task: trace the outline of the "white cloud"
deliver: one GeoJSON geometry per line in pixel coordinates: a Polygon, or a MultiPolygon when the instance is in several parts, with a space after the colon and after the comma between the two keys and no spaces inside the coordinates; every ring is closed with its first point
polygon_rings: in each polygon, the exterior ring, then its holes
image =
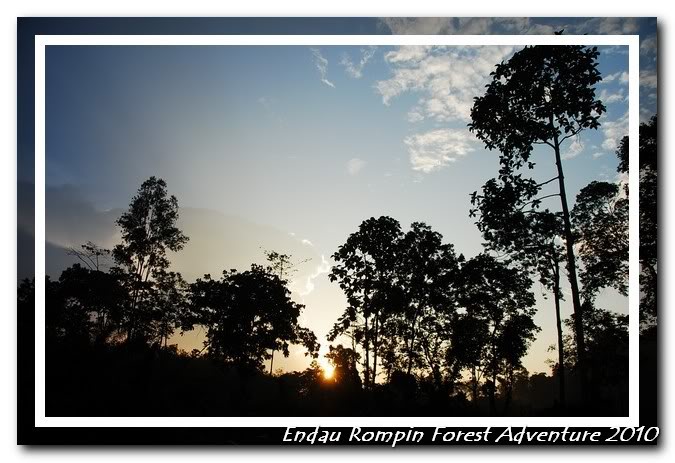
{"type": "Polygon", "coordinates": [[[410,123],[415,123],[424,120],[424,115],[422,115],[420,108],[417,107],[412,109],[407,113],[407,118],[410,123]]]}
{"type": "Polygon", "coordinates": [[[599,84],[604,84],[612,82],[617,82],[621,84],[628,84],[629,80],[629,76],[627,72],[618,72],[605,76],[599,84]]]}
{"type": "Polygon", "coordinates": [[[397,17],[393,18],[383,18],[380,22],[394,34],[416,34],[420,35],[433,34],[543,34],[551,34],[562,29],[567,34],[609,34],[613,35],[634,34],[638,32],[639,26],[638,18],[600,17],[581,21],[572,19],[570,23],[543,24],[537,22],[539,18],[515,17],[489,18],[485,17],[441,18],[408,18],[397,17]]]}
{"type": "Polygon", "coordinates": [[[617,92],[611,93],[607,91],[608,90],[603,88],[600,93],[599,98],[606,105],[624,101],[628,98],[625,92],[622,88],[617,92]]]}
{"type": "Polygon", "coordinates": [[[566,151],[562,155],[562,159],[571,159],[576,157],[584,150],[584,145],[581,141],[579,137],[576,137],[570,144],[566,151]]]}
{"type": "Polygon", "coordinates": [[[585,21],[565,27],[565,33],[586,34],[603,34],[612,35],[635,34],[639,28],[638,18],[603,17],[589,19],[585,21]]]}
{"type": "Polygon", "coordinates": [[[354,176],[358,174],[365,166],[367,162],[359,158],[353,158],[348,161],[347,165],[347,169],[350,175],[354,176]]]}
{"type": "Polygon", "coordinates": [[[325,259],[324,255],[321,255],[321,262],[311,274],[304,279],[304,286],[299,288],[297,291],[302,297],[309,295],[315,288],[314,280],[321,275],[329,272],[331,268],[329,262],[325,259]]]}
{"type": "Polygon", "coordinates": [[[476,141],[472,134],[468,130],[460,129],[439,129],[412,135],[405,138],[404,142],[407,146],[412,169],[424,173],[428,173],[442,168],[462,157],[475,150],[474,145],[476,141]]]}
{"type": "Polygon", "coordinates": [[[361,55],[360,60],[355,64],[347,54],[343,55],[341,63],[345,68],[346,72],[352,77],[357,79],[362,77],[362,73],[364,68],[368,62],[374,55],[377,49],[377,46],[369,46],[360,50],[361,55]]]}
{"type": "Polygon", "coordinates": [[[327,70],[328,60],[323,57],[319,49],[315,48],[310,48],[313,56],[315,65],[320,74],[321,78],[321,82],[335,89],[335,85],[327,79],[327,70]]]}
{"type": "Polygon", "coordinates": [[[639,79],[640,81],[640,86],[651,88],[657,88],[657,77],[656,70],[641,70],[639,79]]]}
{"type": "Polygon", "coordinates": [[[313,243],[309,240],[307,239],[303,239],[302,238],[301,243],[308,246],[313,247],[313,243]]]}
{"type": "Polygon", "coordinates": [[[657,39],[655,35],[643,39],[640,43],[640,52],[644,54],[649,54],[655,52],[657,48],[657,39]]]}
{"type": "Polygon", "coordinates": [[[533,23],[530,18],[520,17],[489,18],[483,17],[441,18],[436,17],[408,18],[394,17],[396,18],[383,18],[382,23],[394,34],[418,34],[422,35],[431,34],[490,34],[494,33],[513,34],[551,34],[558,29],[550,25],[533,23]]]}
{"type": "Polygon", "coordinates": [[[403,46],[385,54],[385,60],[392,66],[393,74],[389,79],[376,82],[375,87],[385,105],[390,105],[393,99],[407,92],[415,92],[420,94],[419,100],[408,116],[409,120],[416,121],[429,118],[439,122],[458,121],[467,122],[470,118],[470,111],[473,104],[473,98],[484,91],[484,86],[489,80],[495,64],[505,59],[515,50],[511,46],[461,46],[457,47],[437,46],[403,46]]]}
{"type": "Polygon", "coordinates": [[[615,151],[617,148],[622,138],[628,134],[628,111],[621,117],[614,121],[606,121],[602,122],[601,126],[604,136],[604,140],[602,144],[602,148],[608,151],[615,151]]]}

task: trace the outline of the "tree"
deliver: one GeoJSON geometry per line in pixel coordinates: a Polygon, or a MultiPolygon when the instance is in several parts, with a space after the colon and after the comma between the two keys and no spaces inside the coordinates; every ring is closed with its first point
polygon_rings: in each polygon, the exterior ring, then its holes
{"type": "Polygon", "coordinates": [[[362,384],[357,368],[360,356],[357,352],[350,348],[345,348],[340,344],[336,346],[329,346],[329,351],[325,356],[334,368],[334,381],[346,389],[360,389],[362,384]]]}
{"type": "Polygon", "coordinates": [[[561,147],[566,140],[576,136],[584,129],[596,129],[600,126],[598,119],[607,109],[595,95],[595,85],[602,79],[597,67],[598,52],[596,47],[571,46],[532,46],[516,52],[508,62],[498,64],[491,74],[492,79],[484,95],[475,99],[471,114],[472,121],[468,127],[490,150],[497,149],[501,152],[500,161],[503,171],[511,171],[526,167],[532,170],[536,164],[530,161],[535,144],[548,145],[553,151],[557,171],[558,193],[561,203],[567,259],[567,267],[576,319],[575,336],[584,391],[586,382],[584,333],[581,318],[582,309],[577,278],[573,236],[567,200],[562,162],[561,147]]]}
{"type": "MultiPolygon", "coordinates": [[[[262,369],[263,362],[271,357],[270,350],[279,349],[288,357],[290,344],[302,344],[313,358],[317,358],[319,346],[313,333],[297,324],[304,306],[293,301],[285,284],[278,276],[269,273],[263,266],[253,264],[249,270],[242,272],[233,270],[223,272],[223,277],[219,280],[213,280],[208,274],[190,285],[190,293],[192,316],[192,324],[199,324],[206,328],[206,346],[211,357],[243,367],[258,370],[262,369]]],[[[186,330],[192,327],[186,322],[183,326],[186,330]]]]}
{"type": "MultiPolygon", "coordinates": [[[[265,250],[264,253],[269,265],[267,269],[269,273],[276,275],[284,284],[288,284],[288,278],[297,272],[297,266],[310,260],[309,258],[298,262],[293,262],[293,259],[291,255],[272,251],[265,250]]],[[[311,340],[311,331],[306,330],[304,331],[299,331],[297,335],[304,338],[304,343],[309,343],[316,342],[316,339],[311,340]]],[[[270,374],[272,374],[275,351],[280,347],[281,340],[277,341],[272,349],[270,361],[270,374]]]]}
{"type": "Polygon", "coordinates": [[[483,187],[480,195],[476,191],[471,196],[471,202],[474,208],[470,210],[470,216],[478,216],[477,225],[482,234],[488,249],[508,256],[528,271],[538,275],[540,283],[553,294],[558,340],[558,370],[560,406],[564,407],[566,395],[562,322],[560,307],[562,296],[560,285],[561,264],[564,260],[564,251],[559,242],[563,233],[562,214],[539,209],[542,200],[536,197],[542,184],[506,169],[498,178],[488,180],[483,187]]]}
{"type": "Polygon", "coordinates": [[[108,261],[111,254],[110,250],[101,247],[91,241],[87,241],[86,243],[81,245],[79,249],[72,247],[66,253],[77,258],[86,265],[85,266],[91,270],[101,270],[101,267],[108,264],[108,261]]]}
{"type": "Polygon", "coordinates": [[[594,181],[581,190],[577,196],[576,203],[572,211],[572,218],[575,229],[579,256],[583,265],[580,277],[582,283],[584,299],[592,300],[600,289],[611,286],[622,294],[627,296],[628,284],[628,200],[618,184],[594,181]]]}
{"type": "Polygon", "coordinates": [[[442,235],[423,223],[415,222],[400,241],[399,279],[403,289],[403,299],[405,303],[401,320],[403,337],[406,346],[407,364],[407,375],[411,374],[412,368],[416,361],[426,365],[430,371],[436,385],[440,386],[442,352],[449,337],[447,331],[454,313],[454,283],[457,278],[459,261],[451,244],[442,244],[442,235]]]}
{"type": "Polygon", "coordinates": [[[400,225],[395,219],[383,216],[377,219],[371,218],[361,223],[357,232],[351,234],[345,242],[332,257],[336,263],[329,274],[329,279],[333,282],[338,281],[347,298],[348,306],[329,334],[329,341],[333,341],[339,336],[352,330],[352,336],[359,341],[365,353],[364,368],[364,387],[371,388],[377,376],[377,363],[381,340],[381,326],[388,313],[398,305],[396,268],[400,240],[402,236],[400,225]],[[373,355],[371,367],[371,351],[373,355]]]}
{"type": "Polygon", "coordinates": [[[148,334],[139,329],[139,319],[147,318],[147,314],[140,313],[144,304],[140,304],[148,293],[152,285],[151,277],[157,272],[168,268],[167,250],[175,252],[181,250],[188,239],[176,226],[178,218],[178,202],[175,196],[168,196],[166,181],[153,176],[143,182],[137,193],[132,199],[128,210],[116,221],[122,232],[122,243],[115,246],[113,250],[113,258],[130,276],[130,286],[131,299],[127,315],[127,339],[131,340],[135,336],[143,340],[148,334]]]}
{"type": "Polygon", "coordinates": [[[496,410],[496,403],[495,399],[497,380],[503,369],[512,377],[513,371],[520,366],[520,360],[525,353],[528,345],[538,330],[533,321],[535,299],[530,290],[532,282],[528,275],[520,269],[486,254],[481,254],[466,261],[461,269],[461,281],[458,291],[458,302],[463,311],[458,328],[466,330],[455,338],[458,342],[470,338],[469,345],[465,347],[455,344],[453,353],[460,356],[459,361],[470,368],[474,400],[476,400],[479,376],[486,376],[490,408],[493,414],[496,410]]]}
{"type": "Polygon", "coordinates": [[[147,330],[160,346],[167,347],[168,338],[173,334],[176,327],[180,326],[183,315],[188,309],[187,295],[188,289],[188,285],[180,273],[163,270],[159,270],[155,272],[155,282],[148,298],[148,303],[151,308],[149,312],[149,326],[147,330]]]}
{"type": "MultiPolygon", "coordinates": [[[[658,229],[657,196],[657,133],[658,118],[655,114],[648,123],[640,124],[639,156],[640,182],[640,248],[639,252],[641,269],[640,282],[642,296],[641,301],[641,322],[644,332],[656,326],[657,308],[656,300],[657,284],[657,237],[658,229]]],[[[627,150],[620,152],[620,157],[627,160],[619,168],[620,172],[628,172],[627,150]]],[[[626,147],[628,143],[627,136],[625,142],[626,147]]]]}
{"type": "MultiPolygon", "coordinates": [[[[593,388],[603,393],[597,395],[598,404],[592,404],[597,408],[600,402],[607,400],[611,395],[609,391],[624,388],[623,393],[616,394],[625,404],[627,395],[629,359],[628,344],[628,316],[595,307],[591,301],[584,301],[585,309],[583,313],[588,342],[589,361],[593,388]]],[[[574,349],[567,349],[567,363],[572,366],[578,361],[574,349]]],[[[570,318],[565,321],[566,326],[571,329],[574,325],[574,313],[570,318]]],[[[611,409],[616,410],[616,405],[611,409]]],[[[569,338],[568,343],[573,342],[569,338]]]]}

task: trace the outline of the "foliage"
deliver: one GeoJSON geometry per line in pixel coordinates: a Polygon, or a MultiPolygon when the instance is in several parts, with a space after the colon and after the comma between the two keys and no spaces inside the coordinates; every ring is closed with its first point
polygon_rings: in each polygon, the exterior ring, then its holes
{"type": "MultiPolygon", "coordinates": [[[[279,350],[288,357],[290,344],[303,344],[311,356],[316,357],[319,346],[313,333],[299,326],[298,319],[304,306],[293,301],[284,281],[261,266],[253,264],[249,270],[242,272],[234,270],[224,271],[221,280],[213,280],[209,274],[190,285],[190,293],[192,316],[192,323],[206,327],[207,343],[209,356],[239,365],[261,370],[264,360],[272,357],[268,350],[279,350]]],[[[185,329],[190,329],[186,323],[185,329]]]]}
{"type": "Polygon", "coordinates": [[[577,236],[575,241],[579,244],[578,254],[584,266],[580,276],[583,287],[584,298],[592,300],[600,289],[611,286],[622,294],[627,296],[628,272],[628,198],[623,195],[620,186],[615,183],[593,181],[582,189],[577,196],[576,203],[572,211],[572,217],[577,236]]]}

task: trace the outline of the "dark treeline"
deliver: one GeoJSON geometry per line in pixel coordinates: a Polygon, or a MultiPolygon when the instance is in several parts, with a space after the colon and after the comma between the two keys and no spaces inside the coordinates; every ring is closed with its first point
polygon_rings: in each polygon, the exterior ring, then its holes
{"type": "MultiPolygon", "coordinates": [[[[610,286],[626,296],[628,287],[628,183],[592,182],[582,189],[570,208],[565,186],[560,144],[584,130],[597,128],[605,107],[595,96],[594,85],[601,80],[595,47],[527,47],[496,68],[484,95],[475,99],[470,128],[488,149],[499,151],[500,171],[471,196],[471,213],[484,240],[484,251],[468,260],[426,223],[414,222],[405,230],[397,220],[387,216],[365,220],[335,252],[329,278],[343,290],[348,304],[329,334],[327,360],[335,369],[330,377],[318,364],[319,343],[314,333],[297,322],[306,308],[292,299],[288,285],[298,263],[290,255],[266,250],[267,265],[252,264],[248,271],[226,270],[217,278],[207,274],[190,284],[170,268],[167,252],[180,252],[189,238],[177,227],[178,203],[163,180],[153,177],[145,181],[118,222],[122,241],[110,251],[90,242],[69,251],[81,261],[46,282],[47,414],[67,416],[212,415],[626,415],[628,403],[628,317],[597,306],[598,293],[610,286]],[[530,374],[521,362],[540,329],[535,323],[535,281],[546,291],[556,318],[557,340],[551,347],[551,374],[530,374]],[[312,364],[305,371],[273,374],[275,355],[288,356],[291,345],[301,345],[312,364]],[[197,329],[205,333],[204,347],[186,353],[167,341],[174,335],[197,329]],[[556,165],[551,180],[535,181],[548,173],[533,161],[534,145],[543,145],[556,165]],[[570,302],[574,315],[564,320],[560,308],[570,302]]],[[[656,336],[656,117],[640,127],[640,229],[641,339],[653,350],[656,336]]],[[[24,280],[19,287],[19,310],[34,310],[34,281],[24,280]]],[[[628,137],[623,139],[617,151],[619,173],[628,174],[628,137]]],[[[655,381],[655,363],[646,362],[643,371],[655,381]]],[[[641,359],[653,360],[655,352],[642,349],[641,359]]]]}

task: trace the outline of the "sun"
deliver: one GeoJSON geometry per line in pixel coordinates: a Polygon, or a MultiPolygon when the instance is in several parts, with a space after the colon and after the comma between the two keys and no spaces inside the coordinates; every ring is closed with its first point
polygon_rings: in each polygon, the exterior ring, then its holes
{"type": "Polygon", "coordinates": [[[328,380],[333,379],[334,375],[334,370],[335,370],[333,366],[329,364],[328,364],[323,367],[323,375],[325,380],[328,380]]]}

